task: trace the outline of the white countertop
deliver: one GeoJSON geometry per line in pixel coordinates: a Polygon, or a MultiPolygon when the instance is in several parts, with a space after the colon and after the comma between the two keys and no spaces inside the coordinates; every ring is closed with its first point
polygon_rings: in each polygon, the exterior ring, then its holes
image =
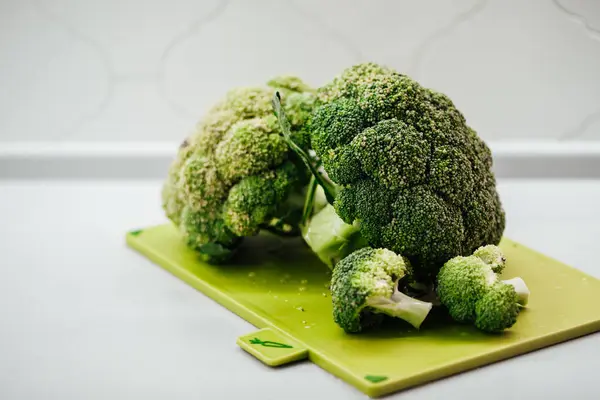
{"type": "MultiPolygon", "coordinates": [[[[254,327],[124,246],[124,233],[129,229],[164,222],[158,200],[160,181],[0,181],[0,299],[0,398],[4,400],[39,399],[236,399],[362,399],[367,397],[308,361],[276,370],[266,367],[237,347],[234,340],[254,327]]],[[[599,399],[600,334],[595,334],[393,395],[394,399],[586,399],[599,399]]],[[[597,241],[600,236],[600,181],[500,181],[500,190],[508,216],[507,236],[600,278],[597,241]]]]}

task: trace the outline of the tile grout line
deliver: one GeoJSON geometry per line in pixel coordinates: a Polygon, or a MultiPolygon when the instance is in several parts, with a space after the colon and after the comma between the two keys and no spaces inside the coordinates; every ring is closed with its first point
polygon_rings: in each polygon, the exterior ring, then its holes
{"type": "Polygon", "coordinates": [[[600,40],[600,30],[594,28],[584,16],[572,11],[565,6],[558,0],[552,0],[552,2],[559,11],[564,14],[574,19],[584,27],[584,28],[593,39],[600,40]]]}
{"type": "Polygon", "coordinates": [[[221,16],[227,9],[231,2],[230,0],[220,0],[216,6],[209,12],[194,21],[182,32],[177,35],[165,46],[159,62],[157,79],[158,91],[160,96],[166,103],[177,115],[187,118],[194,117],[193,113],[169,98],[166,88],[165,77],[166,63],[172,52],[177,46],[186,41],[199,32],[207,25],[211,23],[221,16]]]}
{"type": "Polygon", "coordinates": [[[465,11],[455,15],[447,24],[434,32],[423,40],[423,41],[414,51],[411,57],[408,70],[411,76],[416,79],[418,76],[423,58],[428,48],[438,39],[444,36],[455,29],[459,25],[471,19],[484,10],[487,5],[487,0],[478,0],[472,7],[465,11]]]}

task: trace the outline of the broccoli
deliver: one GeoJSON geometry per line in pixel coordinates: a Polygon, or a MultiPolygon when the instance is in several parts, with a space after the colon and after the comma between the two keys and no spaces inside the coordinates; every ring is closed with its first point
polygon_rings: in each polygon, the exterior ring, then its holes
{"type": "Polygon", "coordinates": [[[281,234],[300,234],[296,223],[302,211],[304,192],[309,176],[303,163],[289,149],[279,132],[279,126],[271,108],[271,98],[276,90],[284,93],[284,106],[291,120],[290,128],[293,141],[302,148],[308,148],[310,140],[305,124],[316,101],[316,93],[298,78],[285,76],[273,79],[264,87],[247,87],[233,89],[205,115],[194,131],[181,145],[177,155],[171,166],[162,190],[162,202],[166,215],[181,231],[189,247],[199,252],[203,260],[213,263],[219,263],[230,259],[244,237],[256,235],[262,228],[281,234]]]}
{"type": "Polygon", "coordinates": [[[504,270],[506,260],[500,248],[494,245],[487,245],[476,249],[473,255],[479,258],[489,265],[495,273],[499,274],[504,270]]]}
{"type": "MultiPolygon", "coordinates": [[[[337,213],[346,224],[359,226],[360,232],[370,246],[389,249],[408,258],[414,266],[416,274],[424,281],[433,280],[440,266],[452,257],[470,254],[480,246],[499,243],[505,227],[505,215],[497,192],[490,151],[447,96],[421,86],[416,81],[391,69],[370,62],[350,67],[328,84],[317,90],[318,103],[309,120],[312,147],[330,182],[318,177],[337,213]]],[[[315,163],[307,156],[299,156],[307,163],[315,163]]],[[[291,146],[294,151],[301,152],[298,148],[291,146]]]]}
{"type": "Polygon", "coordinates": [[[440,270],[437,279],[437,287],[436,291],[440,301],[448,310],[450,315],[455,321],[463,323],[473,323],[480,330],[490,332],[498,332],[509,328],[516,322],[521,307],[528,303],[529,291],[522,278],[516,278],[506,281],[499,280],[498,276],[494,271],[494,267],[498,265],[497,260],[501,258],[504,267],[504,257],[498,247],[487,246],[476,250],[474,254],[495,254],[490,263],[479,255],[466,256],[458,256],[447,261],[440,270]]]}
{"type": "Polygon", "coordinates": [[[374,327],[380,323],[384,315],[400,318],[418,329],[431,309],[433,304],[415,299],[399,291],[398,286],[399,281],[409,274],[410,263],[403,257],[387,249],[374,249],[367,246],[355,251],[337,263],[332,274],[331,291],[334,321],[348,333],[356,333],[374,327]]]}
{"type": "Polygon", "coordinates": [[[332,269],[343,258],[348,255],[353,251],[364,247],[368,245],[360,233],[357,225],[351,225],[347,224],[340,219],[331,205],[327,204],[310,219],[308,224],[303,225],[302,233],[305,241],[322,262],[332,269]]]}

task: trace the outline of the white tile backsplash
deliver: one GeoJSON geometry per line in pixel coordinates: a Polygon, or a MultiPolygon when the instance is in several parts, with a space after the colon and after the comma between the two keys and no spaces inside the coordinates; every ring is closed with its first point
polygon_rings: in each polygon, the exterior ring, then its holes
{"type": "Polygon", "coordinates": [[[325,82],[347,66],[361,61],[355,51],[334,35],[329,34],[305,14],[297,11],[288,1],[263,0],[259,1],[232,1],[213,19],[189,32],[174,43],[165,58],[163,81],[167,100],[187,113],[196,115],[205,110],[226,91],[233,86],[264,82],[274,75],[285,73],[297,74],[308,82],[318,85],[325,82]]]}
{"type": "Polygon", "coordinates": [[[456,0],[452,1],[336,0],[202,0],[143,1],[139,0],[0,0],[0,142],[25,141],[176,141],[185,136],[203,112],[231,86],[260,84],[276,73],[295,73],[314,85],[322,84],[345,67],[361,61],[373,61],[389,65],[452,97],[475,129],[486,139],[579,139],[600,140],[600,0],[456,0]]]}
{"type": "MultiPolygon", "coordinates": [[[[464,112],[472,125],[485,137],[508,139],[531,138],[574,138],[584,134],[579,125],[587,116],[600,110],[600,40],[576,20],[563,12],[550,1],[532,1],[507,0],[489,2],[466,22],[455,26],[452,31],[432,43],[424,57],[416,77],[426,84],[448,93],[464,112]]],[[[600,14],[600,1],[595,9],[600,14]]],[[[600,131],[594,134],[600,140],[600,131]]]]}

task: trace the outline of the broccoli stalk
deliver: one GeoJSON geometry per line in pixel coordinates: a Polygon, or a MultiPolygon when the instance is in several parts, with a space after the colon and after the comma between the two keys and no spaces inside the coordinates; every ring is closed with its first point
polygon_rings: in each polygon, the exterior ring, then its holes
{"type": "Polygon", "coordinates": [[[405,294],[399,291],[397,281],[394,284],[394,291],[390,297],[380,296],[372,296],[367,299],[366,305],[373,311],[385,314],[389,316],[402,319],[409,323],[414,327],[419,328],[432,308],[432,303],[421,301],[405,294]]]}
{"type": "Polygon", "coordinates": [[[405,258],[387,249],[376,249],[365,247],[355,251],[340,261],[333,270],[331,287],[334,321],[348,333],[360,332],[378,325],[386,315],[404,320],[418,329],[426,318],[432,307],[431,303],[418,300],[403,293],[399,290],[399,282],[407,276],[410,264],[405,258]]]}
{"type": "Polygon", "coordinates": [[[367,244],[361,236],[357,225],[351,225],[347,224],[340,219],[331,205],[327,205],[320,211],[313,216],[307,224],[302,227],[302,235],[304,240],[321,261],[331,269],[344,257],[357,249],[367,246],[367,244]]]}
{"type": "Polygon", "coordinates": [[[369,245],[360,234],[360,227],[358,223],[347,224],[339,217],[331,204],[334,200],[338,189],[319,169],[321,163],[294,142],[285,111],[282,106],[278,91],[274,96],[272,101],[275,114],[278,120],[283,139],[305,164],[312,175],[306,192],[306,196],[301,219],[299,225],[303,239],[320,260],[331,269],[343,258],[355,250],[369,245]],[[322,208],[317,207],[317,194],[320,187],[328,203],[322,208]]]}
{"type": "Polygon", "coordinates": [[[286,115],[284,108],[281,103],[281,97],[279,92],[275,92],[272,101],[273,109],[278,121],[282,136],[285,142],[299,157],[304,163],[311,173],[316,182],[322,187],[328,202],[333,204],[337,191],[336,186],[323,176],[323,174],[318,169],[318,162],[307,152],[296,143],[293,137],[291,129],[291,125],[286,115]]]}
{"type": "Polygon", "coordinates": [[[530,291],[523,279],[519,277],[516,277],[511,279],[501,281],[505,284],[511,285],[514,289],[517,295],[517,300],[518,304],[522,306],[527,306],[530,294],[530,291]]]}

